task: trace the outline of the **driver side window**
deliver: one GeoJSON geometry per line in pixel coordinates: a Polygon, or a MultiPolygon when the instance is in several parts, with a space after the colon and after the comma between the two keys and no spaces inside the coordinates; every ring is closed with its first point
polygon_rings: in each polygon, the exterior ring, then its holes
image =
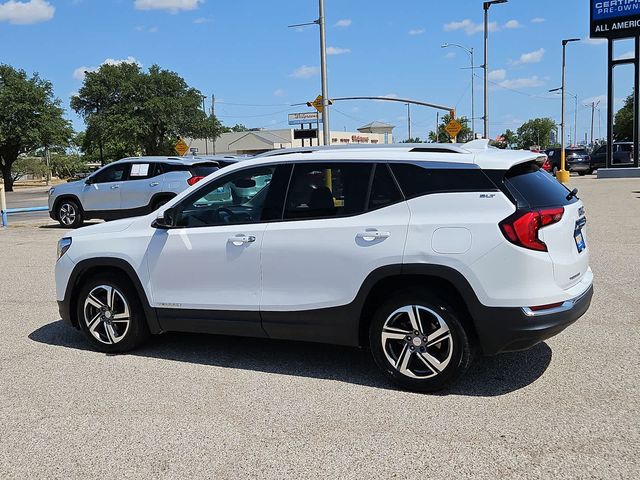
{"type": "Polygon", "coordinates": [[[210,183],[199,189],[184,200],[177,208],[177,227],[196,227],[254,223],[261,221],[263,216],[263,211],[269,190],[270,184],[276,168],[275,165],[242,170],[225,176],[210,183]]]}

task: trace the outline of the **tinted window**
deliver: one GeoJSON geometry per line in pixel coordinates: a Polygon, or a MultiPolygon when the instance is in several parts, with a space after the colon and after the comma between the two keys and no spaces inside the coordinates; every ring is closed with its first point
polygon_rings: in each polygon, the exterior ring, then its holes
{"type": "Polygon", "coordinates": [[[487,191],[496,190],[495,186],[484,174],[481,169],[435,169],[412,164],[391,164],[391,168],[406,198],[414,198],[423,195],[434,193],[469,191],[487,191]]]}
{"type": "Polygon", "coordinates": [[[565,187],[549,174],[539,169],[535,163],[527,163],[513,168],[506,173],[504,180],[504,184],[516,200],[519,207],[525,207],[536,208],[560,206],[568,205],[578,200],[574,197],[570,200],[566,200],[569,190],[565,187]]]}
{"type": "Polygon", "coordinates": [[[565,151],[567,156],[572,155],[584,155],[584,156],[588,155],[587,151],[584,149],[566,149],[565,151]]]}
{"type": "Polygon", "coordinates": [[[388,166],[384,164],[377,164],[375,167],[375,172],[369,202],[369,210],[380,208],[397,202],[402,200],[402,195],[390,173],[388,166]]]}
{"type": "Polygon", "coordinates": [[[315,164],[306,163],[295,165],[292,176],[286,202],[285,219],[301,219],[334,217],[359,214],[365,212],[368,189],[373,164],[357,163],[315,164]]]}
{"type": "Polygon", "coordinates": [[[623,152],[632,152],[632,144],[622,144],[618,145],[618,151],[623,152]]]}
{"type": "Polygon", "coordinates": [[[263,220],[263,210],[270,188],[270,183],[276,167],[271,166],[267,167],[258,167],[244,170],[227,175],[213,181],[199,189],[177,206],[177,226],[188,227],[214,226],[221,225],[255,223],[263,220]]]}
{"type": "Polygon", "coordinates": [[[126,179],[126,174],[129,167],[129,164],[125,163],[106,167],[92,177],[93,183],[105,183],[122,181],[126,179]]]}

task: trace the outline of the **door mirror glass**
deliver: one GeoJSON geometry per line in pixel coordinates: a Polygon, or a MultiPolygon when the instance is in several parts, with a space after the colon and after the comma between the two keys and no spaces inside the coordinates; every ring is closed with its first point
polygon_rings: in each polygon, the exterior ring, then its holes
{"type": "Polygon", "coordinates": [[[87,185],[91,185],[93,182],[92,177],[88,177],[88,179],[87,177],[84,183],[87,185]]]}

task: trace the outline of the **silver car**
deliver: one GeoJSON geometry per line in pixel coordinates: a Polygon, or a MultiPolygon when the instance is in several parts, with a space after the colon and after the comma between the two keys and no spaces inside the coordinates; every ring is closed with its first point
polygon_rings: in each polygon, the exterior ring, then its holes
{"type": "Polygon", "coordinates": [[[50,217],[66,227],[77,228],[87,219],[102,219],[109,220],[141,215],[152,212],[190,186],[220,168],[219,163],[211,160],[197,157],[131,157],[104,166],[86,179],[55,186],[49,190],[48,204],[50,217]]]}

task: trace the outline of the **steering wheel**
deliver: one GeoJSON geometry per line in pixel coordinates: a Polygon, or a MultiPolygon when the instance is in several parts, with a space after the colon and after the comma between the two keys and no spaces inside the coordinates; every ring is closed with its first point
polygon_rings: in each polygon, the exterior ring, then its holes
{"type": "Polygon", "coordinates": [[[223,217],[223,220],[228,223],[228,221],[234,214],[234,212],[229,209],[225,207],[219,207],[216,212],[219,216],[222,212],[222,214],[225,214],[225,217],[223,217]]]}

